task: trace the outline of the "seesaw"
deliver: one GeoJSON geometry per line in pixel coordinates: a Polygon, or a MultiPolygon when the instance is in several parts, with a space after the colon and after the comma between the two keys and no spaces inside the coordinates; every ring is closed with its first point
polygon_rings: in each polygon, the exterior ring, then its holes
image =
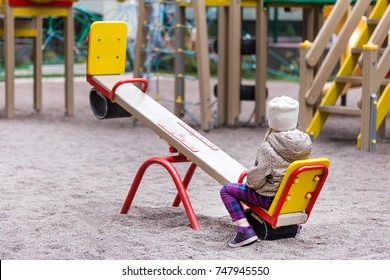
{"type": "MultiPolygon", "coordinates": [[[[236,182],[244,179],[246,168],[165,108],[145,93],[148,85],[146,80],[127,78],[123,75],[125,70],[127,27],[124,22],[96,22],[91,24],[89,42],[87,69],[87,80],[93,87],[90,94],[90,102],[92,110],[99,119],[133,116],[147,126],[170,145],[170,152],[175,154],[167,157],[154,157],[147,160],[140,167],[131,186],[121,211],[122,215],[128,212],[146,169],[153,164],[159,164],[167,170],[176,186],[178,193],[172,205],[177,206],[182,202],[193,229],[199,230],[200,226],[188,197],[186,190],[196,168],[199,167],[214,179],[221,185],[231,182],[236,182]],[[191,163],[183,180],[172,163],[191,163]],[[141,89],[135,85],[141,84],[141,89]]],[[[326,178],[327,166],[317,161],[315,165],[321,169],[314,174],[321,179],[315,181],[315,185],[323,184],[326,178]]],[[[303,218],[298,221],[306,222],[308,214],[303,218]]],[[[318,194],[311,200],[313,205],[318,194]]],[[[298,219],[290,219],[293,223],[298,219]]],[[[305,198],[310,200],[309,195],[305,198]]]]}
{"type": "Polygon", "coordinates": [[[139,170],[121,212],[127,213],[146,168],[152,164],[160,164],[170,173],[179,193],[173,204],[177,207],[182,200],[193,229],[200,229],[199,225],[187,195],[186,189],[197,166],[204,170],[220,184],[235,181],[246,168],[232,158],[153,99],[146,94],[147,84],[146,79],[129,79],[122,76],[124,72],[127,31],[127,24],[120,22],[94,22],[90,30],[87,75],[87,80],[94,88],[91,93],[90,98],[92,109],[99,118],[120,117],[132,115],[151,129],[170,145],[172,153],[177,151],[176,155],[164,158],[158,157],[147,160],[139,170]],[[183,181],[172,163],[179,163],[182,162],[191,162],[190,166],[183,181]],[[142,83],[142,89],[137,88],[133,83],[142,83]]]}

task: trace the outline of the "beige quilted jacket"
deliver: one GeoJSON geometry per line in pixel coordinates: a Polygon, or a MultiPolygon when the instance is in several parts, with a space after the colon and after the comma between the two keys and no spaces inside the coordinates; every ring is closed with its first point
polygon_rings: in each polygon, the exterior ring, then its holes
{"type": "Polygon", "coordinates": [[[262,143],[258,149],[255,164],[248,171],[246,185],[253,189],[258,193],[264,196],[271,197],[275,196],[278,187],[290,163],[296,160],[306,159],[310,157],[312,146],[310,138],[307,134],[297,129],[284,132],[273,132],[268,136],[267,141],[262,143]]]}

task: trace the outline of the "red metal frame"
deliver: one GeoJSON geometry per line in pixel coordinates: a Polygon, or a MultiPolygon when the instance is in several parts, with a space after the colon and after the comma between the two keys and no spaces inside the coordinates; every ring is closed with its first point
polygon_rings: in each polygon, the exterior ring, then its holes
{"type": "Polygon", "coordinates": [[[24,6],[41,7],[45,6],[46,7],[69,7],[73,5],[73,2],[70,0],[58,0],[51,2],[45,3],[41,3],[35,2],[28,0],[9,0],[10,7],[11,6],[24,6]]]}
{"type": "Polygon", "coordinates": [[[92,85],[100,92],[110,100],[113,101],[114,97],[115,97],[115,93],[118,87],[124,84],[129,83],[142,83],[142,87],[141,89],[145,94],[148,87],[148,82],[146,79],[142,78],[129,78],[120,80],[115,84],[111,90],[112,91],[108,90],[96,81],[95,81],[91,75],[87,75],[86,80],[92,85]]]}
{"type": "MultiPolygon", "coordinates": [[[[280,212],[293,184],[295,179],[301,172],[315,170],[322,170],[322,174],[317,175],[320,179],[317,184],[315,191],[311,194],[312,196],[308,205],[306,209],[306,213],[308,218],[324,184],[328,174],[328,166],[321,164],[302,166],[293,171],[289,177],[285,187],[272,216],[265,210],[259,207],[251,205],[247,205],[251,210],[272,226],[275,227],[277,223],[280,212]]],[[[247,174],[247,171],[244,171],[239,177],[238,182],[242,183],[247,174]]]]}
{"type": "MultiPolygon", "coordinates": [[[[181,201],[182,201],[186,212],[191,224],[192,228],[196,230],[200,230],[200,226],[189,199],[186,191],[189,184],[191,180],[195,170],[197,166],[192,162],[183,180],[181,178],[177,170],[172,163],[188,162],[188,159],[183,154],[177,154],[179,155],[164,157],[166,158],[157,157],[151,158],[147,160],[142,164],[137,173],[131,186],[127,196],[121,210],[121,214],[126,214],[128,212],[138,188],[145,172],[147,168],[153,164],[158,164],[164,167],[168,171],[172,178],[176,186],[178,193],[176,196],[172,205],[174,207],[178,207],[181,201]]],[[[175,152],[177,150],[169,148],[171,152],[175,152]]]]}

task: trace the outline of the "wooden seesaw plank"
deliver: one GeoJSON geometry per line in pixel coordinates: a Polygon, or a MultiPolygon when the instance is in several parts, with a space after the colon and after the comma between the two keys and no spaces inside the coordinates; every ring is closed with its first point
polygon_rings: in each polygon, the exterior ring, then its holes
{"type": "MultiPolygon", "coordinates": [[[[202,135],[196,131],[172,113],[134,85],[129,83],[121,84],[116,90],[113,101],[125,109],[159,136],[180,153],[185,156],[218,182],[224,184],[231,182],[236,182],[241,174],[247,169],[202,135]]],[[[125,76],[119,75],[100,75],[98,76],[90,76],[89,81],[92,85],[101,87],[110,92],[116,83],[125,76]]]]}

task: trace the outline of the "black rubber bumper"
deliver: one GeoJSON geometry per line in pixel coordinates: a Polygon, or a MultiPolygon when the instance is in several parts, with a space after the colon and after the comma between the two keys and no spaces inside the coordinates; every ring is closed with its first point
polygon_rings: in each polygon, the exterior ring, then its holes
{"type": "Polygon", "coordinates": [[[90,106],[94,114],[97,118],[101,120],[101,119],[120,118],[131,117],[132,115],[116,103],[111,101],[105,96],[95,88],[92,88],[90,92],[89,101],[90,99],[90,106]]]}

